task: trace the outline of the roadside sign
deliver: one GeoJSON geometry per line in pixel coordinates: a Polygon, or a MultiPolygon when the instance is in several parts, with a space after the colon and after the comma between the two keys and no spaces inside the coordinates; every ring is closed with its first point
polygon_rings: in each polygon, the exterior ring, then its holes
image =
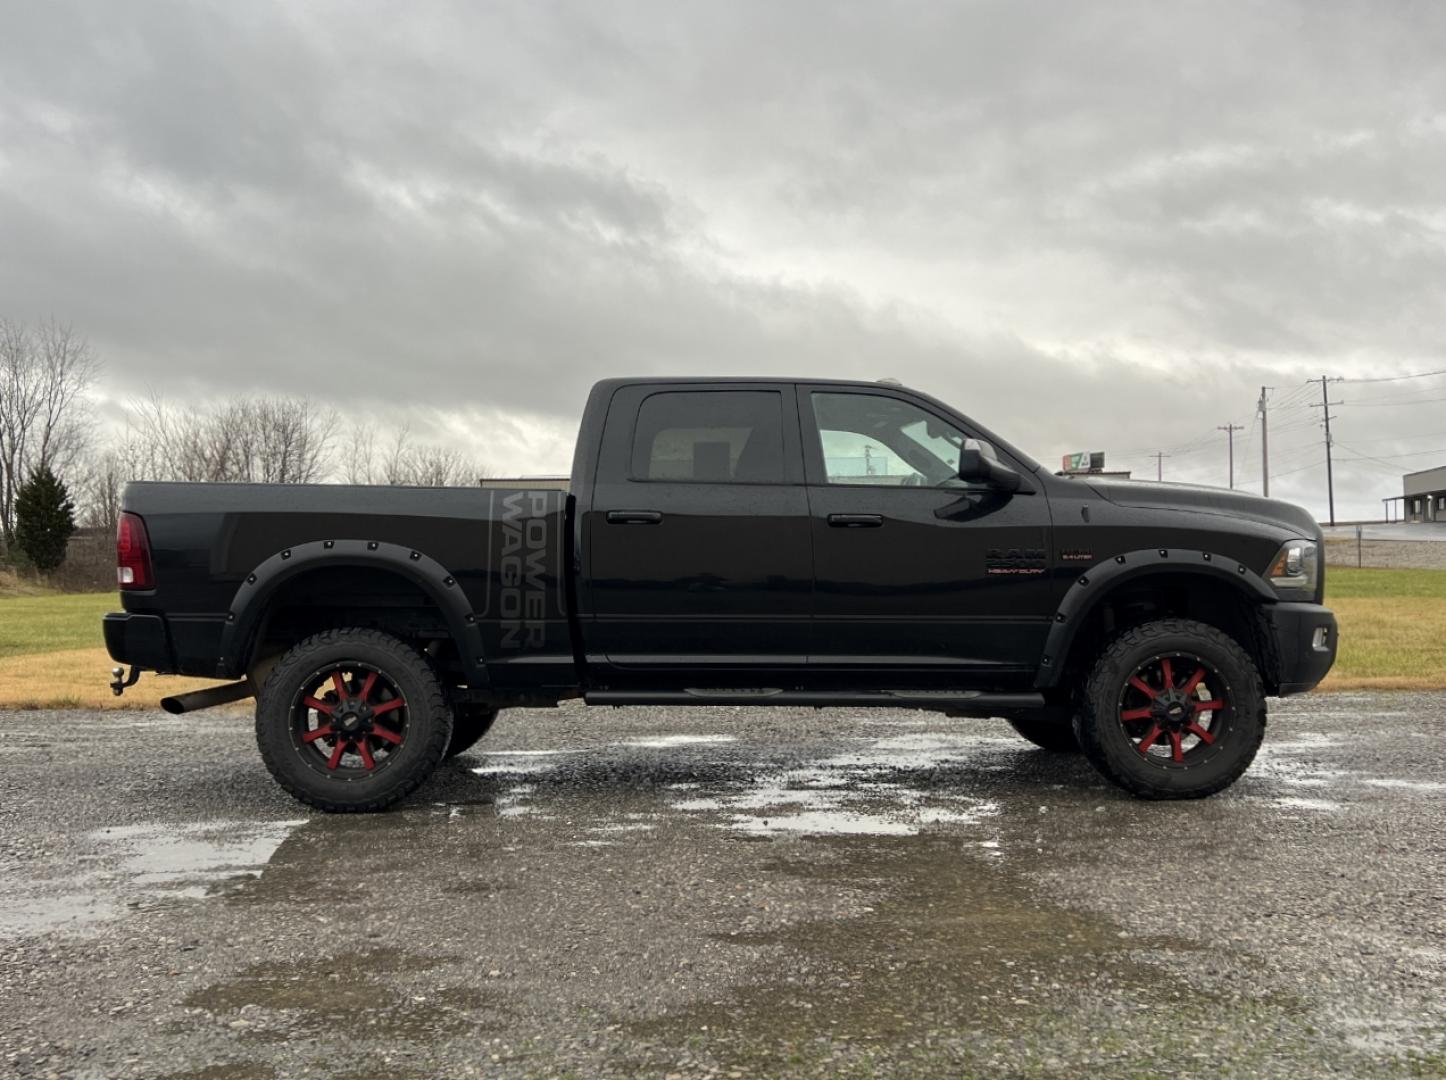
{"type": "Polygon", "coordinates": [[[1063,455],[1062,462],[1064,472],[1075,472],[1098,471],[1104,469],[1105,457],[1104,452],[1077,452],[1063,455]]]}

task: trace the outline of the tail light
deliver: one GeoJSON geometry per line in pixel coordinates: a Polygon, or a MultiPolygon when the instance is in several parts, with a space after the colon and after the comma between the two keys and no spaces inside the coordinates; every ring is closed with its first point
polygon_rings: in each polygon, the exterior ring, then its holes
{"type": "Polygon", "coordinates": [[[154,588],[154,580],[150,544],[143,519],[134,513],[125,512],[119,517],[117,533],[117,573],[119,587],[123,590],[140,590],[154,588]]]}

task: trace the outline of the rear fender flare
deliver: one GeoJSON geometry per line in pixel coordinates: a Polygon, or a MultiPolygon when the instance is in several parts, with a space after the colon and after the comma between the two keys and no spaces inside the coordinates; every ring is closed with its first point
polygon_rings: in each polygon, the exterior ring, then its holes
{"type": "Polygon", "coordinates": [[[229,606],[222,635],[219,671],[225,677],[239,677],[249,660],[256,635],[263,625],[272,599],[284,584],[309,572],[328,567],[358,567],[382,570],[400,575],[420,587],[439,608],[454,639],[469,686],[485,686],[489,682],[480,627],[463,590],[449,571],[434,559],[414,549],[378,541],[354,540],[332,540],[303,543],[276,553],[254,569],[238,589],[229,606]]]}
{"type": "Polygon", "coordinates": [[[1273,588],[1257,573],[1234,558],[1200,550],[1159,548],[1117,554],[1083,572],[1072,584],[1055,612],[1041,657],[1035,687],[1041,689],[1056,687],[1063,674],[1065,663],[1079,631],[1094,610],[1122,585],[1157,575],[1186,573],[1209,579],[1258,603],[1275,604],[1279,598],[1273,588]]]}

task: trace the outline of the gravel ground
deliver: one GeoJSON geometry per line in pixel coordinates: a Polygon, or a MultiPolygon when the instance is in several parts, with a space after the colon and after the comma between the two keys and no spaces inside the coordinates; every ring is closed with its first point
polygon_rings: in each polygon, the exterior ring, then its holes
{"type": "Polygon", "coordinates": [[[1198,804],[1136,803],[1104,785],[1080,759],[1033,750],[998,722],[951,721],[920,713],[787,710],[564,709],[505,714],[482,748],[453,762],[404,809],[363,819],[309,815],[268,780],[243,714],[0,713],[0,1074],[23,1077],[362,1078],[567,1075],[1334,1076],[1446,1076],[1446,748],[1446,694],[1360,694],[1279,701],[1261,759],[1232,791],[1198,804]]]}

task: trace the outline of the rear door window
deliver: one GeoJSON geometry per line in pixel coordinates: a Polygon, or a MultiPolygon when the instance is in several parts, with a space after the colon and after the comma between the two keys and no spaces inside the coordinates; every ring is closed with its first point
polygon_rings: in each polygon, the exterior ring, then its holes
{"type": "Polygon", "coordinates": [[[663,391],[646,397],[639,410],[632,452],[632,477],[639,480],[704,483],[784,483],[783,403],[778,391],[663,391]]]}

